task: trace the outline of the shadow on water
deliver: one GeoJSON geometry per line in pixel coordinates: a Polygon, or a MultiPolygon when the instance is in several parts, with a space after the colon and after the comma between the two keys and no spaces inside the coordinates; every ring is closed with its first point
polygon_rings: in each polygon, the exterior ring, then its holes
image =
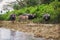
{"type": "Polygon", "coordinates": [[[32,35],[30,35],[26,33],[17,31],[12,30],[3,28],[0,28],[0,40],[48,40],[44,38],[36,38],[32,35]]]}

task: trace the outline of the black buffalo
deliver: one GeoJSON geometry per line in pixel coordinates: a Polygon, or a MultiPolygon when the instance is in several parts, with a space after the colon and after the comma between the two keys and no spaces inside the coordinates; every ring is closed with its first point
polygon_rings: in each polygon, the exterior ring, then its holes
{"type": "Polygon", "coordinates": [[[29,21],[30,20],[36,18],[36,15],[32,14],[31,14],[29,15],[28,16],[29,21]]]}
{"type": "Polygon", "coordinates": [[[45,14],[44,13],[43,18],[45,21],[49,21],[50,19],[50,14],[45,14]]]}
{"type": "Polygon", "coordinates": [[[14,22],[16,19],[16,15],[15,14],[11,14],[10,16],[10,20],[14,23],[14,22]]]}

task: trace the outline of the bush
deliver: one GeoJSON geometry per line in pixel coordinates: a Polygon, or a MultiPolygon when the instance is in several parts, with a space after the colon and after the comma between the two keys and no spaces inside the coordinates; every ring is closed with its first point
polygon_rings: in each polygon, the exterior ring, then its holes
{"type": "Polygon", "coordinates": [[[58,18],[60,14],[59,11],[60,13],[60,4],[59,6],[60,2],[55,2],[57,3],[53,2],[52,3],[48,4],[50,5],[46,4],[37,5],[33,7],[32,6],[23,8],[19,10],[15,10],[7,13],[2,16],[2,17],[4,20],[8,20],[10,15],[10,14],[14,13],[18,16],[17,17],[20,15],[25,13],[36,14],[37,18],[33,19],[33,22],[43,22],[43,18],[42,17],[45,13],[49,13],[51,16],[51,18],[49,22],[54,22],[58,20],[59,22],[60,19],[58,18]],[[56,7],[57,7],[57,8],[56,9],[56,7]]]}

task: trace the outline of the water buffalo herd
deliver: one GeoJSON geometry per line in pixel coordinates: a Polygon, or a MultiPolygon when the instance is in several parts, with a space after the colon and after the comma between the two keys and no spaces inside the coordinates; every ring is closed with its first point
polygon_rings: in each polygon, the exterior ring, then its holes
{"type": "MultiPolygon", "coordinates": [[[[23,20],[27,21],[25,20],[31,20],[37,17],[36,16],[35,14],[23,14],[18,16],[20,22],[21,21],[25,21],[23,20]]],[[[50,14],[47,14],[47,13],[43,15],[43,20],[48,21],[50,20],[50,14]]],[[[10,20],[14,23],[14,22],[16,19],[16,15],[15,14],[11,14],[10,16],[10,20]]]]}
{"type": "Polygon", "coordinates": [[[26,20],[24,21],[28,20],[31,20],[37,17],[35,16],[37,15],[31,14],[23,14],[25,15],[20,15],[19,17],[19,21],[22,20],[26,20]]]}

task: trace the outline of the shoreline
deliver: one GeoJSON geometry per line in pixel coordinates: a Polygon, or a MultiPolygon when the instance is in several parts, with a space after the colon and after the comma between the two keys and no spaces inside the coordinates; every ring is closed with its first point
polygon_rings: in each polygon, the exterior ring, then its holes
{"type": "Polygon", "coordinates": [[[13,23],[6,21],[1,24],[0,25],[4,28],[12,29],[16,30],[30,34],[34,34],[35,37],[39,37],[50,38],[57,39],[55,38],[60,38],[60,29],[59,31],[60,27],[60,24],[37,24],[31,23],[33,24],[29,24],[25,23],[27,24],[23,23],[19,23],[19,22],[13,24],[13,23]]]}

